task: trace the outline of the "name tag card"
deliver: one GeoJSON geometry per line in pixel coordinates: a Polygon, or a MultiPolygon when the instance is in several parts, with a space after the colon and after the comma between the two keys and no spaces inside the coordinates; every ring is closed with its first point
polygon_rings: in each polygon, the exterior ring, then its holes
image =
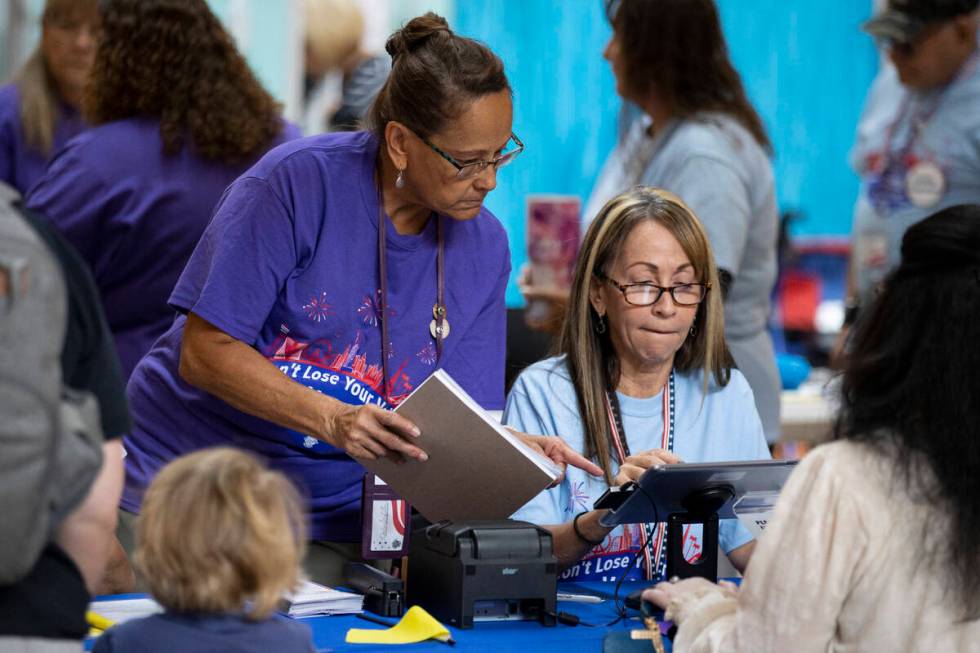
{"type": "Polygon", "coordinates": [[[759,539],[762,535],[771,519],[779,492],[748,492],[733,505],[732,509],[739,520],[752,534],[755,539],[759,539]]]}
{"type": "Polygon", "coordinates": [[[362,557],[366,559],[390,559],[399,558],[408,553],[408,523],[410,511],[410,505],[398,496],[381,478],[368,472],[363,478],[362,505],[362,557]]]}

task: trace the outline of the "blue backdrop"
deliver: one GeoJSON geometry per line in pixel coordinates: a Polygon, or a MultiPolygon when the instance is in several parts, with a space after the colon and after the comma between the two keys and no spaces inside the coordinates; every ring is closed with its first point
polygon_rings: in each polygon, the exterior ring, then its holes
{"type": "MultiPolygon", "coordinates": [[[[871,3],[854,0],[718,0],[731,53],[751,96],[766,123],[776,151],[774,162],[780,208],[800,211],[803,217],[793,228],[799,236],[840,236],[847,235],[858,181],[846,164],[862,102],[878,66],[877,54],[869,37],[859,31],[859,24],[870,15],[871,3]]],[[[578,194],[585,201],[602,164],[615,142],[620,104],[609,67],[601,55],[610,33],[602,0],[457,0],[455,29],[486,42],[502,57],[515,93],[515,132],[525,141],[528,150],[514,165],[501,171],[498,187],[487,203],[509,232],[515,275],[525,260],[524,206],[528,193],[578,194]]],[[[508,291],[508,306],[520,306],[523,302],[513,283],[508,291]]]]}

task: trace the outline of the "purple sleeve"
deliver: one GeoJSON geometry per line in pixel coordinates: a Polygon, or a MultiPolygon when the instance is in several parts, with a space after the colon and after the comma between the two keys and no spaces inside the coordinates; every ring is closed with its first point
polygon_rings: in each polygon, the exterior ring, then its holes
{"type": "Polygon", "coordinates": [[[486,260],[499,260],[503,262],[491,295],[474,322],[458,344],[450,361],[446,364],[446,369],[464,388],[479,405],[486,410],[502,410],[504,406],[504,387],[506,328],[506,314],[505,293],[511,270],[509,248],[505,243],[499,258],[493,257],[486,260]]]}
{"type": "Polygon", "coordinates": [[[250,345],[254,344],[289,274],[296,270],[297,260],[292,218],[286,208],[265,181],[255,178],[242,178],[230,186],[220,201],[213,218],[192,255],[169,300],[172,307],[181,312],[192,312],[233,337],[250,345]]]}
{"type": "Polygon", "coordinates": [[[53,160],[44,174],[31,189],[25,201],[27,207],[48,219],[78,251],[90,266],[98,283],[121,243],[119,239],[107,237],[109,219],[123,212],[125,203],[125,191],[118,188],[114,189],[105,184],[82,155],[79,148],[70,146],[53,160]]]}
{"type": "Polygon", "coordinates": [[[0,181],[14,187],[13,163],[14,155],[14,136],[12,132],[13,126],[9,121],[3,120],[4,116],[0,116],[0,181]]]}
{"type": "Polygon", "coordinates": [[[16,133],[19,128],[19,110],[17,94],[12,86],[0,88],[0,181],[16,187],[14,176],[14,165],[16,133]]]}

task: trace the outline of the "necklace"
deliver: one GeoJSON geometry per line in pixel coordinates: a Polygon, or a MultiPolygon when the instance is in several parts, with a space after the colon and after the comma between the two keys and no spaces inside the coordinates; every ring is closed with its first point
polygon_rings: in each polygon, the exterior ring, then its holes
{"type": "MultiPolygon", "coordinates": [[[[378,254],[380,285],[380,322],[382,345],[381,349],[383,378],[382,389],[385,401],[389,401],[390,393],[388,367],[388,360],[391,354],[391,345],[388,333],[388,308],[386,254],[386,217],[384,211],[379,164],[378,179],[378,254]]],[[[444,234],[442,217],[436,214],[437,228],[437,298],[432,310],[433,318],[429,325],[429,332],[436,343],[436,366],[440,363],[443,347],[443,340],[449,336],[450,330],[444,297],[444,234]]]]}

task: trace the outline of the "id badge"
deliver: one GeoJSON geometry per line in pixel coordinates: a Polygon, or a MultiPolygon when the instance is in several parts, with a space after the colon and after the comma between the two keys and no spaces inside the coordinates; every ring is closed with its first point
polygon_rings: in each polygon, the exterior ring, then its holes
{"type": "Polygon", "coordinates": [[[942,168],[932,160],[922,160],[909,168],[906,178],[906,191],[911,203],[920,208],[932,208],[940,202],[946,190],[946,179],[942,168]]]}
{"type": "Polygon", "coordinates": [[[369,472],[364,475],[362,490],[362,558],[367,559],[390,559],[399,558],[407,554],[409,529],[408,525],[410,510],[409,504],[398,496],[381,478],[369,472]]]}

